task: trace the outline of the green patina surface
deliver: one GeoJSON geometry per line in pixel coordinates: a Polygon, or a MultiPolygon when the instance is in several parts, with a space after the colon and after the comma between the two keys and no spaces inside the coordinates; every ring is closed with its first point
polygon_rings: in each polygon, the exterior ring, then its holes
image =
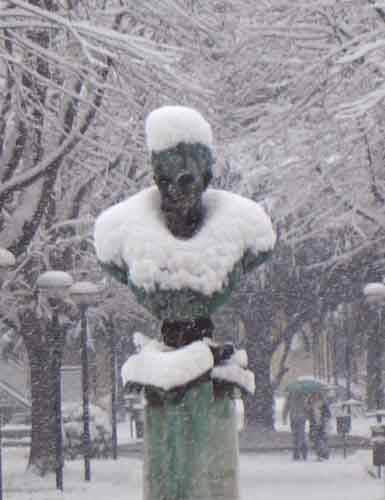
{"type": "Polygon", "coordinates": [[[182,398],[175,400],[165,399],[162,404],[147,402],[145,413],[144,500],[238,500],[238,447],[234,408],[234,403],[227,394],[214,398],[213,385],[211,381],[194,385],[185,392],[182,398]]]}
{"type": "Polygon", "coordinates": [[[187,288],[183,288],[179,290],[163,290],[158,287],[152,291],[147,291],[143,288],[135,286],[129,279],[129,273],[128,269],[123,269],[111,263],[101,263],[102,267],[120,282],[129,286],[135,295],[138,302],[151,312],[155,316],[161,320],[170,319],[175,321],[180,320],[187,320],[211,316],[217,308],[224,304],[232,292],[240,281],[243,274],[264,263],[270,256],[272,252],[261,252],[256,256],[247,251],[243,258],[235,264],[227,279],[227,285],[221,290],[210,295],[206,295],[187,288]]]}
{"type": "Polygon", "coordinates": [[[210,451],[209,464],[210,494],[210,500],[234,500],[239,498],[238,481],[239,454],[238,447],[238,435],[236,426],[235,407],[233,399],[226,394],[213,399],[211,406],[209,446],[210,451]]]}

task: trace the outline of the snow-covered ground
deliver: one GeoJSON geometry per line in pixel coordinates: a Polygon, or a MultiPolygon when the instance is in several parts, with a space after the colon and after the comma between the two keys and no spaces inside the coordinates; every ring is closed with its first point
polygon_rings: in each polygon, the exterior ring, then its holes
{"type": "Polygon", "coordinates": [[[384,485],[383,480],[375,479],[367,474],[366,465],[370,463],[371,457],[371,451],[359,452],[344,459],[340,456],[332,456],[328,462],[318,462],[310,460],[306,462],[292,462],[289,454],[245,456],[241,456],[240,467],[240,481],[242,496],[242,500],[309,500],[370,500],[384,499],[384,485]]]}
{"type": "MultiPolygon", "coordinates": [[[[240,455],[240,478],[241,500],[309,500],[354,500],[384,500],[385,495],[384,479],[374,478],[376,472],[371,465],[373,453],[369,450],[358,451],[344,459],[340,450],[333,450],[329,461],[319,463],[311,456],[307,462],[292,462],[290,452],[240,455]]],[[[141,500],[142,480],[141,476],[142,464],[140,457],[122,457],[117,460],[95,460],[91,462],[92,480],[88,484],[83,481],[83,462],[79,460],[66,463],[64,473],[64,493],[60,493],[55,490],[55,476],[41,479],[26,472],[28,448],[4,448],[3,456],[4,500],[104,500],[108,498],[115,500],[141,500]]],[[[370,427],[374,421],[363,416],[352,418],[352,434],[370,436],[370,427]]],[[[128,422],[121,422],[118,428],[118,442],[123,443],[131,441],[128,422]]],[[[288,426],[283,425],[280,414],[283,400],[278,399],[276,405],[277,421],[276,430],[288,430],[288,426]]]]}
{"type": "MultiPolygon", "coordinates": [[[[375,479],[367,474],[366,465],[370,463],[370,451],[361,451],[344,459],[340,456],[334,456],[327,462],[318,462],[310,460],[305,463],[292,461],[289,454],[275,454],[241,455],[240,460],[241,500],[317,500],[384,500],[384,484],[382,479],[375,479]]],[[[103,460],[92,461],[92,481],[87,484],[83,481],[83,463],[79,460],[66,463],[64,478],[64,493],[57,492],[54,488],[55,480],[51,477],[42,480],[25,473],[27,454],[25,449],[5,449],[4,455],[5,483],[4,500],[103,500],[107,499],[120,500],[141,500],[141,460],[133,458],[120,458],[116,461],[110,460],[103,460]]]]}

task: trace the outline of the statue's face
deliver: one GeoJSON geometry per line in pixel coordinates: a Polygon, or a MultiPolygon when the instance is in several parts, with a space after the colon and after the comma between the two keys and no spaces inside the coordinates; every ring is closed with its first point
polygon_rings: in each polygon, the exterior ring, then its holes
{"type": "Polygon", "coordinates": [[[169,210],[181,210],[185,212],[196,206],[201,200],[202,194],[211,179],[211,166],[213,162],[212,154],[209,148],[200,144],[189,144],[181,143],[174,148],[152,154],[152,163],[154,174],[154,180],[160,192],[162,200],[162,208],[169,210]]]}

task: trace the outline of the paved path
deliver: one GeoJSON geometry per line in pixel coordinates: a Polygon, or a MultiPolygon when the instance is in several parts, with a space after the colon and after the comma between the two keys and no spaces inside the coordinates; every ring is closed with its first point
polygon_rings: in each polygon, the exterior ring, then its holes
{"type": "MultiPolygon", "coordinates": [[[[261,430],[256,428],[248,427],[239,434],[239,443],[241,452],[267,452],[276,450],[279,451],[291,450],[292,446],[292,436],[290,432],[281,430],[277,432],[275,431],[261,430]]],[[[348,435],[346,441],[346,445],[348,449],[370,448],[370,442],[368,438],[361,436],[348,435]]],[[[328,439],[330,448],[343,450],[343,441],[342,437],[335,434],[331,434],[328,439]]]]}
{"type": "Polygon", "coordinates": [[[311,459],[306,462],[292,462],[289,454],[259,454],[241,455],[240,472],[241,500],[384,500],[384,484],[383,479],[375,479],[369,476],[365,466],[370,465],[370,451],[361,451],[344,459],[339,455],[332,456],[330,460],[325,462],[317,462],[311,459]]]}
{"type": "MultiPolygon", "coordinates": [[[[259,431],[254,429],[247,429],[246,431],[242,431],[239,436],[239,441],[240,451],[243,453],[253,452],[260,453],[274,452],[275,451],[283,452],[291,450],[292,446],[292,437],[290,432],[259,431]]],[[[142,441],[136,442],[126,442],[119,445],[119,455],[124,456],[137,455],[142,453],[142,441]]],[[[365,448],[370,448],[370,442],[367,438],[359,436],[349,436],[346,444],[348,451],[365,448]]],[[[331,449],[339,450],[338,453],[343,454],[343,441],[341,437],[336,435],[329,436],[329,445],[331,449]]]]}

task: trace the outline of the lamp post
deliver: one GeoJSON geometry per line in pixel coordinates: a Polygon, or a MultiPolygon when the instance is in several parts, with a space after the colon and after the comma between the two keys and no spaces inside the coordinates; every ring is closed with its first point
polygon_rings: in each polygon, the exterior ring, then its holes
{"type": "MultiPolygon", "coordinates": [[[[15,265],[15,258],[13,254],[4,248],[0,248],[0,271],[1,279],[7,270],[11,268],[15,265]]],[[[0,500],[3,500],[3,491],[2,470],[2,427],[3,421],[2,423],[3,418],[2,409],[0,409],[1,413],[0,414],[0,500]]]]}
{"type": "Polygon", "coordinates": [[[364,295],[368,303],[377,307],[379,316],[379,324],[376,333],[376,344],[375,383],[375,398],[377,410],[383,408],[384,398],[383,373],[382,375],[383,365],[384,344],[380,330],[381,328],[382,319],[381,310],[381,306],[385,305],[385,285],[379,281],[374,283],[368,283],[363,290],[364,295]]]}
{"type": "MultiPolygon", "coordinates": [[[[337,307],[340,313],[340,324],[342,329],[344,333],[344,354],[345,368],[346,390],[346,400],[350,400],[352,397],[352,392],[351,388],[352,380],[352,342],[350,328],[350,320],[349,322],[350,312],[349,305],[345,304],[341,304],[337,307]]],[[[349,415],[351,410],[348,404],[346,407],[349,415]]]]}
{"type": "Polygon", "coordinates": [[[42,294],[47,297],[48,302],[52,310],[51,334],[47,336],[51,346],[53,355],[52,366],[52,376],[55,386],[55,458],[56,488],[63,491],[63,449],[62,426],[61,401],[61,368],[62,346],[62,338],[59,321],[58,308],[60,301],[64,298],[73,282],[72,277],[67,273],[63,271],[52,270],[42,273],[38,278],[36,284],[42,294]]]}
{"type": "Polygon", "coordinates": [[[111,440],[112,448],[112,458],[116,461],[118,454],[117,431],[117,370],[116,347],[116,338],[114,328],[112,325],[109,329],[110,349],[110,372],[111,394],[111,418],[112,436],[111,440]]]}
{"type": "Polygon", "coordinates": [[[377,424],[371,427],[372,433],[373,455],[373,465],[377,466],[377,476],[381,477],[381,468],[385,463],[385,426],[381,424],[383,413],[382,409],[384,401],[383,370],[383,364],[384,344],[381,333],[381,326],[382,322],[381,313],[381,308],[385,303],[385,283],[377,282],[366,284],[363,290],[364,295],[368,303],[377,307],[379,316],[378,327],[376,331],[376,342],[375,351],[376,355],[375,370],[375,393],[376,411],[375,413],[377,424]]]}
{"type": "Polygon", "coordinates": [[[80,281],[73,284],[70,290],[70,295],[72,299],[77,305],[80,311],[81,329],[81,353],[82,375],[82,389],[83,411],[83,444],[84,466],[84,479],[89,482],[91,478],[90,460],[91,456],[91,446],[89,404],[89,381],[88,358],[87,333],[87,310],[89,306],[97,305],[101,294],[102,289],[90,281],[80,281]]]}

